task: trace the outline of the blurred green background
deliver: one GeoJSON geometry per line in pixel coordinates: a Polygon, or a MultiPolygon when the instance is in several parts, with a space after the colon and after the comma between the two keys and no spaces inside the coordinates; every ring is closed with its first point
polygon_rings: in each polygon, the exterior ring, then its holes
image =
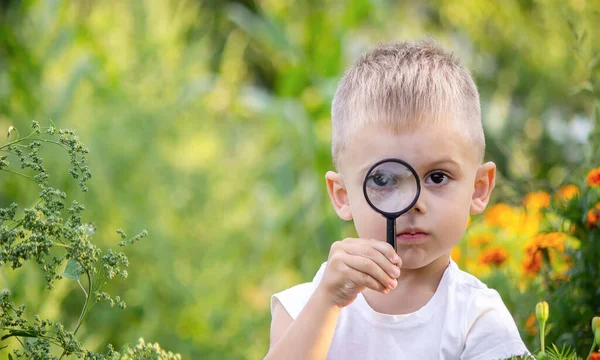
{"type": "MultiPolygon", "coordinates": [[[[97,1],[5,0],[0,1],[0,132],[13,125],[26,135],[32,120],[74,130],[90,150],[89,163],[93,174],[87,194],[81,194],[67,173],[68,158],[55,151],[41,152],[52,177],[49,184],[63,189],[86,206],[85,219],[98,225],[95,241],[105,247],[118,243],[117,227],[133,234],[146,228],[150,236],[126,251],[130,260],[129,279],[113,283],[110,292],[122,295],[129,305],[124,312],[98,304],[90,314],[79,333],[87,348],[104,352],[107,342],[119,347],[143,337],[190,359],[259,359],[268,350],[270,295],[300,282],[309,281],[325,258],[333,241],[355,234],[351,224],[338,220],[327,199],[324,175],[332,166],[330,155],[330,102],[342,73],[359,55],[380,41],[435,37],[444,47],[455,52],[472,71],[480,91],[489,158],[499,165],[500,177],[493,201],[516,203],[528,191],[553,190],[600,160],[600,105],[598,84],[600,69],[600,1],[570,0],[483,1],[479,0],[413,1],[355,0],[343,1],[269,0],[222,1],[112,0],[97,1]]],[[[62,320],[67,326],[75,323],[84,300],[77,286],[62,280],[48,298],[40,272],[34,265],[15,271],[1,269],[0,287],[11,289],[17,302],[27,303],[28,313],[62,320]]],[[[0,208],[14,201],[29,207],[37,194],[37,187],[5,173],[0,174],[0,208]]]]}

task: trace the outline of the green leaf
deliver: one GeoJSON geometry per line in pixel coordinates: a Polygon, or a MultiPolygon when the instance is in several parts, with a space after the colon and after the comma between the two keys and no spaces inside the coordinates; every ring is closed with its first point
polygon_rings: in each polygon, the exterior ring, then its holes
{"type": "Polygon", "coordinates": [[[66,267],[64,272],[63,272],[62,276],[72,280],[78,281],[80,276],[82,272],[82,269],[79,263],[74,259],[69,259],[69,260],[66,267]]]}
{"type": "Polygon", "coordinates": [[[55,133],[57,128],[53,121],[50,118],[49,120],[51,124],[51,127],[49,128],[48,133],[53,134],[55,133]]]}
{"type": "Polygon", "coordinates": [[[11,354],[9,352],[8,356],[9,360],[13,360],[13,358],[11,354]]]}
{"type": "Polygon", "coordinates": [[[40,332],[23,330],[10,330],[10,333],[1,337],[0,340],[5,340],[11,337],[37,337],[41,334],[40,332]]]}
{"type": "Polygon", "coordinates": [[[580,93],[584,91],[587,91],[592,93],[594,92],[594,88],[591,82],[590,81],[586,81],[582,83],[577,85],[570,89],[569,94],[572,96],[580,93]]]}
{"type": "Polygon", "coordinates": [[[600,52],[598,52],[592,59],[588,65],[588,70],[594,70],[596,66],[600,63],[600,52]]]}

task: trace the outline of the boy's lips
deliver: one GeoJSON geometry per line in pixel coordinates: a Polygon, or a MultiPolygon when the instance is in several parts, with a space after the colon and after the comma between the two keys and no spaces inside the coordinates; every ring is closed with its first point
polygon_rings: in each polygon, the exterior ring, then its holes
{"type": "Polygon", "coordinates": [[[397,233],[396,240],[401,243],[412,244],[416,244],[424,242],[429,234],[423,230],[418,228],[412,228],[401,231],[403,232],[397,233]]]}

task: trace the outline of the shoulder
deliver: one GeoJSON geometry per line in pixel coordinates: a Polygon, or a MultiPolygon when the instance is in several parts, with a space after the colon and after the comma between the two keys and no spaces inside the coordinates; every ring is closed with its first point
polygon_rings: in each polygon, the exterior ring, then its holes
{"type": "Polygon", "coordinates": [[[452,273],[452,281],[453,285],[459,287],[459,290],[467,292],[479,293],[484,292],[487,290],[491,290],[487,286],[487,285],[474,276],[460,269],[457,264],[452,260],[449,266],[450,266],[452,273]]]}
{"type": "Polygon", "coordinates": [[[458,268],[458,267],[453,261],[451,264],[452,275],[449,284],[450,295],[458,304],[462,308],[467,312],[467,315],[475,316],[493,309],[506,309],[506,308],[499,294],[495,289],[491,289],[484,283],[474,276],[458,268]]]}
{"type": "Polygon", "coordinates": [[[295,319],[308,301],[322,277],[326,265],[325,261],[321,266],[314,277],[312,282],[302,283],[272,295],[270,305],[272,315],[276,304],[278,303],[282,305],[292,319],[295,319]]]}
{"type": "Polygon", "coordinates": [[[450,286],[454,292],[453,296],[458,301],[462,302],[461,306],[464,310],[466,325],[466,336],[465,347],[461,359],[490,359],[509,358],[513,355],[521,355],[528,352],[522,341],[514,320],[497,291],[490,288],[474,276],[463,271],[454,264],[454,276],[450,286]]]}

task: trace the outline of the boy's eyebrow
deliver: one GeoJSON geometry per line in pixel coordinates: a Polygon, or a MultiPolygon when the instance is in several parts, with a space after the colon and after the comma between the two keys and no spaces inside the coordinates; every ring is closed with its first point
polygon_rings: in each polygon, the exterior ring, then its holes
{"type": "Polygon", "coordinates": [[[441,167],[444,166],[448,166],[452,167],[456,171],[456,175],[458,175],[462,174],[463,169],[460,163],[450,158],[442,158],[444,159],[436,160],[428,164],[428,169],[441,167]]]}
{"type": "Polygon", "coordinates": [[[434,167],[444,165],[449,165],[447,164],[453,165],[459,168],[461,168],[460,164],[454,160],[450,158],[442,158],[444,159],[437,160],[432,162],[428,164],[430,168],[431,167],[434,167]]]}
{"type": "MultiPolygon", "coordinates": [[[[457,170],[457,175],[462,174],[463,169],[459,162],[456,161],[451,158],[443,158],[438,160],[435,160],[429,163],[426,163],[424,167],[427,169],[429,169],[443,166],[444,165],[448,166],[449,165],[453,167],[457,170]]],[[[369,168],[374,164],[370,163],[360,167],[358,174],[364,175],[369,168]]],[[[415,169],[418,174],[420,171],[418,165],[415,169]]],[[[409,165],[414,166],[413,163],[409,165]]]]}
{"type": "MultiPolygon", "coordinates": [[[[444,165],[452,165],[461,170],[462,168],[460,164],[451,158],[443,158],[441,159],[432,161],[432,162],[426,164],[428,168],[436,167],[444,165]]],[[[361,167],[360,166],[359,172],[361,173],[365,173],[373,164],[369,163],[361,167]]],[[[413,167],[415,165],[409,164],[413,167]]]]}

